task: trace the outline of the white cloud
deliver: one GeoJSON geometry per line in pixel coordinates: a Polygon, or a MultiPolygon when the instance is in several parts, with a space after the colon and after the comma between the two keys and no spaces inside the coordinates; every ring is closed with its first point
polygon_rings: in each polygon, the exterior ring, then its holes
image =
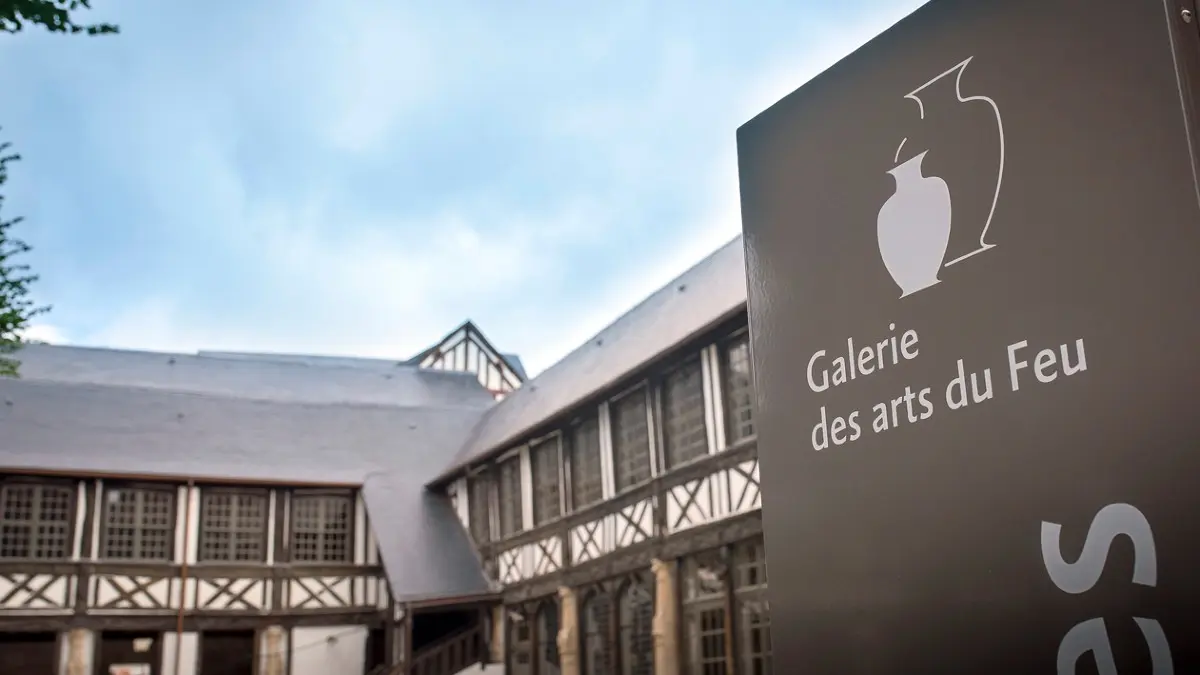
{"type": "Polygon", "coordinates": [[[65,344],[69,342],[65,334],[56,326],[49,324],[40,323],[38,324],[31,324],[17,333],[22,340],[29,342],[36,342],[52,344],[65,344]]]}
{"type": "MultiPolygon", "coordinates": [[[[923,0],[909,0],[863,14],[866,18],[852,25],[823,26],[818,32],[820,39],[803,43],[780,59],[776,68],[746,80],[736,88],[733,105],[723,106],[715,100],[709,82],[702,81],[688,91],[685,99],[663,97],[661,116],[664,120],[694,110],[717,106],[730,122],[726,141],[708,160],[702,181],[692,193],[702,196],[705,215],[691,226],[666,256],[634,275],[617,275],[598,282],[606,286],[604,300],[570,323],[573,328],[563,333],[559,339],[526,357],[531,371],[541,370],[572,351],[652,293],[662,287],[741,232],[741,217],[734,129],[781,99],[849,54],[923,4],[923,0]]],[[[593,128],[614,112],[603,110],[588,118],[575,118],[566,122],[581,128],[593,128]]],[[[673,62],[679,79],[697,76],[679,65],[684,56],[673,62]]],[[[717,97],[729,97],[729,89],[719,88],[717,97]]]]}
{"type": "MultiPolygon", "coordinates": [[[[713,68],[692,45],[676,35],[639,92],[614,91],[527,101],[544,134],[586,157],[579,163],[612,180],[552,194],[542,202],[495,196],[485,203],[479,188],[431,213],[381,205],[359,208],[353,185],[345,185],[319,149],[345,154],[352,163],[361,155],[385,156],[409,123],[446,95],[453,104],[482,105],[478,99],[457,99],[479,79],[502,78],[513,60],[506,51],[531,48],[502,30],[484,33],[474,18],[435,33],[398,5],[380,1],[348,8],[320,1],[283,15],[270,31],[235,31],[190,64],[178,54],[159,63],[142,61],[127,74],[89,78],[117,91],[87,108],[91,137],[109,140],[103,150],[139,190],[139,198],[161,221],[144,227],[203,234],[175,241],[181,247],[200,241],[230,259],[213,259],[214,276],[222,276],[221,265],[254,265],[253,285],[228,299],[229,313],[198,309],[175,287],[148,282],[146,292],[116,308],[100,327],[71,336],[86,344],[173,351],[208,349],[293,351],[399,357],[410,355],[468,316],[491,311],[482,325],[504,350],[519,351],[532,372],[543,369],[740,231],[734,129],[906,13],[887,4],[856,15],[862,22],[844,29],[811,26],[776,67],[749,77],[731,66],[713,68]],[[254,123],[286,127],[286,141],[314,150],[287,155],[308,170],[309,183],[264,187],[252,183],[243,153],[254,123]],[[611,243],[658,192],[694,197],[692,224],[663,223],[664,241],[653,251],[628,251],[611,243]],[[582,248],[602,258],[612,273],[586,282],[599,289],[590,303],[560,303],[553,287],[571,275],[573,261],[562,252],[582,248]]],[[[607,29],[587,31],[583,58],[602,58],[623,28],[615,19],[607,29]]],[[[506,73],[527,92],[523,78],[540,74],[506,73]]],[[[187,258],[191,250],[163,252],[187,258]]],[[[291,165],[274,167],[290,177],[291,165]]],[[[474,157],[453,158],[468,166],[474,157]]]]}

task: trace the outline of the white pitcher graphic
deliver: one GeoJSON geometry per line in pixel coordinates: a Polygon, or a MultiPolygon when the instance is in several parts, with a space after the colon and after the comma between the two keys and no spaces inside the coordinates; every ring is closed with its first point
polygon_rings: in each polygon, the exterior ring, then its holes
{"type": "Polygon", "coordinates": [[[963,96],[961,83],[964,70],[972,56],[918,87],[904,97],[917,103],[921,120],[925,120],[925,105],[919,96],[922,91],[946,77],[955,76],[955,96],[959,103],[982,102],[988,104],[995,116],[1000,141],[999,162],[992,202],[979,236],[978,247],[949,261],[944,262],[952,225],[952,205],[951,194],[946,182],[940,177],[923,175],[921,165],[928,151],[924,151],[899,164],[900,152],[908,138],[902,140],[893,160],[898,165],[888,171],[896,180],[896,192],[881,206],[877,221],[878,244],[884,264],[900,289],[902,298],[939,283],[940,270],[995,247],[986,240],[999,196],[1004,168],[1004,139],[1002,122],[998,106],[989,96],[963,96]]]}

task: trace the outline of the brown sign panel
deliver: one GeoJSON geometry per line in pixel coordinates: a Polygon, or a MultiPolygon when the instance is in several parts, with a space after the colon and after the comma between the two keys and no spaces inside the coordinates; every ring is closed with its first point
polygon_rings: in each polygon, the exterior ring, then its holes
{"type": "Polygon", "coordinates": [[[1200,214],[1177,58],[1199,48],[1175,4],[1151,0],[935,0],[739,129],[740,182],[750,281],[752,346],[757,376],[775,672],[814,675],[968,673],[1200,673],[1200,545],[1200,214]]]}

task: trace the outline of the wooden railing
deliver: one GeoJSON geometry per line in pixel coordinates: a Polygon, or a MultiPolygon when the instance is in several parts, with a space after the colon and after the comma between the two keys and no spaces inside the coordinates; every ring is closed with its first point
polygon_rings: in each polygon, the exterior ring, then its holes
{"type": "Polygon", "coordinates": [[[414,653],[412,657],[411,667],[406,670],[403,664],[393,669],[390,675],[453,675],[481,662],[486,654],[481,628],[478,624],[467,629],[454,633],[427,646],[414,653]]]}

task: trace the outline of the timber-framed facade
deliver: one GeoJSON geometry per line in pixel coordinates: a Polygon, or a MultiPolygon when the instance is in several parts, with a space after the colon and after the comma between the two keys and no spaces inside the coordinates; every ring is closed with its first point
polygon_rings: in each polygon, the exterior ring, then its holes
{"type": "Polygon", "coordinates": [[[752,383],[745,314],[739,311],[532,431],[525,439],[469,464],[447,484],[463,526],[471,532],[487,568],[503,587],[502,607],[494,613],[504,640],[504,662],[512,675],[557,675],[561,673],[643,675],[667,671],[654,665],[655,645],[672,652],[680,673],[751,675],[771,672],[771,654],[752,383]],[[655,625],[656,602],[672,602],[674,622],[655,625]],[[660,584],[671,589],[665,597],[655,590],[660,584]]]}
{"type": "Polygon", "coordinates": [[[770,627],[741,239],[723,247],[543,373],[528,379],[517,357],[499,352],[469,320],[412,359],[390,360],[213,352],[171,355],[35,345],[21,350],[22,380],[0,380],[0,646],[26,672],[85,675],[452,675],[480,668],[516,675],[757,675],[771,672],[770,627]]]}

